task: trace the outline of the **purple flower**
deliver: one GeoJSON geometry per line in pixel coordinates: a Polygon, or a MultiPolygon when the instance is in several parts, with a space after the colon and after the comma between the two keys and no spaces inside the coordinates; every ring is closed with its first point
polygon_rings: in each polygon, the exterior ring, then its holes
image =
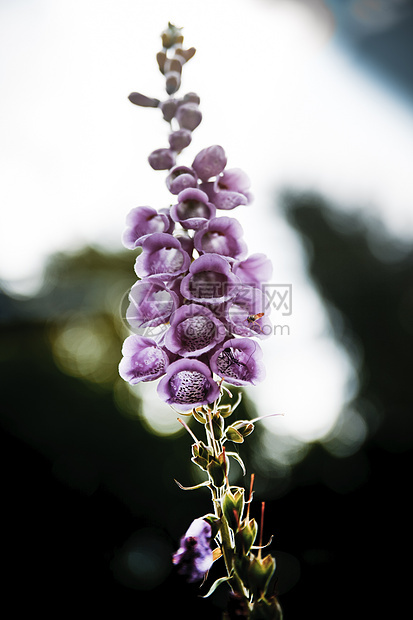
{"type": "Polygon", "coordinates": [[[227,217],[217,217],[211,219],[204,228],[195,233],[194,240],[194,247],[201,253],[214,253],[237,259],[243,258],[247,252],[247,247],[245,242],[242,238],[243,234],[243,230],[240,224],[236,219],[227,217]]]}
{"type": "Polygon", "coordinates": [[[191,410],[196,407],[209,404],[218,398],[220,392],[217,383],[213,380],[211,372],[207,365],[198,360],[183,358],[176,361],[170,364],[167,369],[166,374],[160,381],[157,388],[158,394],[162,400],[182,413],[191,410]]]}
{"type": "Polygon", "coordinates": [[[226,309],[228,323],[232,332],[237,335],[246,337],[257,336],[261,338],[268,336],[272,333],[272,325],[271,321],[266,313],[268,306],[265,295],[260,289],[251,287],[247,285],[239,286],[237,293],[228,303],[226,309]]]}
{"type": "Polygon", "coordinates": [[[212,177],[214,177],[222,172],[226,166],[227,160],[224,150],[220,145],[213,145],[199,152],[193,162],[192,167],[196,172],[202,181],[207,181],[212,177]]]}
{"type": "Polygon", "coordinates": [[[190,262],[190,257],[182,247],[178,239],[167,233],[155,233],[146,238],[142,244],[142,252],[137,258],[135,264],[135,271],[138,276],[142,278],[155,276],[153,277],[164,279],[170,279],[188,270],[190,262]]]}
{"type": "Polygon", "coordinates": [[[257,288],[260,288],[264,282],[268,282],[271,278],[273,269],[272,264],[265,254],[260,253],[256,253],[249,256],[247,259],[234,264],[233,271],[240,279],[244,283],[257,288]]]}
{"type": "Polygon", "coordinates": [[[229,262],[224,258],[217,254],[209,253],[201,256],[193,261],[189,269],[189,273],[182,279],[180,291],[185,298],[203,303],[214,304],[220,304],[230,299],[236,295],[240,280],[231,271],[229,262]]]}
{"type": "Polygon", "coordinates": [[[135,283],[132,287],[129,294],[130,305],[127,310],[126,317],[129,324],[135,329],[143,330],[161,325],[168,322],[172,313],[177,307],[179,302],[177,294],[166,286],[162,281],[154,279],[148,280],[141,280],[135,283]]]}
{"type": "Polygon", "coordinates": [[[193,169],[185,166],[174,166],[170,171],[166,179],[166,184],[170,192],[175,195],[190,187],[195,188],[197,185],[197,175],[193,169]]]}
{"type": "Polygon", "coordinates": [[[252,200],[252,194],[248,191],[250,186],[250,181],[247,175],[241,169],[236,168],[232,169],[226,170],[215,181],[204,184],[201,187],[208,195],[211,201],[215,204],[216,208],[224,210],[230,210],[240,205],[248,205],[252,200]]]}
{"type": "Polygon", "coordinates": [[[216,317],[211,310],[198,304],[189,304],[178,308],[172,315],[170,321],[170,326],[165,336],[164,344],[167,349],[184,357],[191,357],[200,355],[212,349],[217,343],[221,342],[227,333],[224,325],[216,317]]]}
{"type": "Polygon", "coordinates": [[[210,524],[202,518],[198,518],[193,521],[186,533],[181,539],[179,549],[173,556],[173,562],[178,568],[178,572],[187,577],[188,582],[194,582],[202,580],[212,565],[213,561],[213,554],[210,546],[210,542],[212,533],[210,524]]]}
{"type": "Polygon", "coordinates": [[[122,349],[123,357],[119,365],[119,373],[121,377],[132,385],[136,384],[142,381],[146,382],[156,379],[164,374],[169,363],[168,356],[165,351],[161,349],[153,339],[144,337],[139,335],[131,335],[124,341],[122,349]]]}
{"type": "Polygon", "coordinates": [[[229,383],[236,386],[255,385],[262,381],[265,377],[265,367],[262,359],[263,355],[262,350],[257,342],[248,338],[234,338],[224,342],[219,349],[214,352],[210,359],[210,366],[212,371],[229,383]]]}
{"type": "Polygon", "coordinates": [[[140,206],[131,210],[127,216],[126,221],[126,228],[123,234],[122,240],[125,247],[129,249],[134,249],[141,245],[146,236],[158,232],[171,232],[170,219],[166,214],[157,211],[153,208],[148,206],[140,206]]]}
{"type": "Polygon", "coordinates": [[[207,221],[215,216],[216,212],[215,206],[209,202],[208,196],[204,192],[199,189],[190,187],[181,191],[178,195],[178,203],[172,206],[170,213],[171,217],[174,221],[179,223],[186,229],[199,229],[206,224],[207,221]]]}

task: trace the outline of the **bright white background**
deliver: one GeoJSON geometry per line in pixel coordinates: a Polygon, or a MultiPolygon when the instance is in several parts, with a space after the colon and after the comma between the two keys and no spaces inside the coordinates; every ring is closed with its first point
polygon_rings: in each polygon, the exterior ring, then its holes
{"type": "MultiPolygon", "coordinates": [[[[335,43],[334,21],[328,13],[312,11],[317,2],[302,3],[291,0],[210,0],[205,4],[188,0],[0,0],[0,141],[0,277],[12,292],[33,293],[39,283],[44,259],[52,252],[94,244],[121,250],[120,238],[128,210],[140,204],[158,208],[170,204],[163,173],[150,170],[146,157],[153,149],[167,145],[167,128],[158,110],[137,108],[126,97],[135,90],[160,98],[164,97],[163,80],[154,58],[161,45],[159,35],[168,21],[184,27],[185,45],[197,47],[197,55],[185,66],[182,93],[195,90],[200,96],[204,118],[182,163],[190,163],[196,152],[211,144],[221,144],[226,150],[229,167],[242,167],[250,176],[255,200],[252,206],[233,211],[243,225],[250,252],[266,252],[274,262],[274,282],[293,283],[294,314],[288,320],[291,336],[270,338],[263,344],[269,376],[263,385],[248,392],[260,415],[281,412],[286,415],[265,421],[277,434],[305,441],[324,437],[332,428],[341,410],[357,385],[357,369],[330,338],[328,323],[321,303],[306,277],[303,250],[277,211],[276,194],[285,187],[318,190],[345,210],[363,206],[367,214],[377,214],[395,235],[409,239],[413,230],[413,188],[411,177],[413,154],[413,116],[409,107],[353,64],[335,43]]],[[[364,426],[354,411],[353,447],[363,440],[364,426]]]]}

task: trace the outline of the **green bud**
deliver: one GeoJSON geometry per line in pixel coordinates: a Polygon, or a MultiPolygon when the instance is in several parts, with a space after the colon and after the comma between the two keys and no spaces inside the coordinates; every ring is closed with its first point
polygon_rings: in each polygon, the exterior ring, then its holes
{"type": "Polygon", "coordinates": [[[181,32],[182,28],[175,27],[174,25],[169,22],[167,28],[161,35],[162,40],[162,44],[164,48],[168,49],[177,44],[182,43],[184,38],[181,32]]]}
{"type": "Polygon", "coordinates": [[[231,528],[236,532],[241,521],[245,503],[244,498],[244,489],[240,487],[230,487],[237,489],[233,493],[229,488],[225,494],[222,503],[223,512],[231,528]]]}
{"type": "Polygon", "coordinates": [[[248,572],[248,579],[250,587],[255,596],[264,597],[270,580],[275,570],[275,560],[270,554],[263,558],[252,556],[248,572]]]}
{"type": "Polygon", "coordinates": [[[232,425],[232,428],[236,429],[244,438],[251,434],[254,430],[254,425],[252,422],[245,420],[241,420],[236,422],[232,425]]]}
{"type": "Polygon", "coordinates": [[[225,482],[226,476],[226,467],[225,463],[220,462],[214,459],[211,459],[207,466],[207,470],[212,479],[214,486],[218,488],[223,486],[225,482]]]}
{"type": "Polygon", "coordinates": [[[212,450],[207,447],[203,442],[199,442],[192,445],[192,453],[193,455],[191,459],[192,461],[205,471],[207,471],[209,461],[212,456],[212,450]]]}
{"type": "Polygon", "coordinates": [[[258,527],[255,519],[252,519],[247,522],[246,519],[238,530],[235,535],[235,541],[237,552],[240,554],[247,554],[250,552],[251,548],[255,541],[257,535],[258,527]]]}
{"type": "Polygon", "coordinates": [[[223,419],[219,413],[217,413],[212,415],[212,426],[215,439],[219,440],[222,438],[223,434],[224,427],[224,423],[223,419]]]}
{"type": "Polygon", "coordinates": [[[241,433],[236,429],[232,426],[230,426],[226,428],[225,433],[225,437],[226,439],[235,443],[243,443],[244,439],[241,433]]]}
{"type": "Polygon", "coordinates": [[[207,420],[204,416],[201,411],[199,411],[196,409],[195,408],[192,412],[193,417],[199,422],[203,424],[205,424],[207,420]]]}
{"type": "Polygon", "coordinates": [[[274,596],[269,599],[261,598],[255,602],[253,608],[250,613],[250,620],[282,620],[283,616],[281,608],[278,601],[275,596],[274,596]]]}

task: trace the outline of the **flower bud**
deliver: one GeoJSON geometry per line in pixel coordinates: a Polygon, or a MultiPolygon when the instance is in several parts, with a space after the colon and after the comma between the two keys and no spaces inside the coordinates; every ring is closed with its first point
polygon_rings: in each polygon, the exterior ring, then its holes
{"type": "Polygon", "coordinates": [[[173,132],[169,135],[169,142],[171,149],[177,152],[180,152],[190,144],[192,140],[192,135],[190,130],[186,129],[180,129],[173,132]]]}
{"type": "Polygon", "coordinates": [[[183,35],[181,33],[182,28],[179,28],[168,22],[168,27],[162,32],[161,36],[162,44],[164,48],[168,49],[178,44],[182,44],[184,39],[183,35]]]}
{"type": "Polygon", "coordinates": [[[254,425],[253,423],[246,420],[240,420],[231,425],[233,429],[234,429],[244,437],[244,438],[251,434],[254,430],[254,425]]]}
{"type": "Polygon", "coordinates": [[[149,156],[148,159],[149,163],[154,170],[168,170],[174,166],[175,162],[175,154],[172,150],[165,148],[155,149],[149,156]]]}
{"type": "Polygon", "coordinates": [[[170,71],[167,73],[165,73],[166,83],[166,90],[169,96],[175,93],[179,90],[181,83],[181,76],[180,72],[174,71],[170,71]]]}
{"type": "Polygon", "coordinates": [[[255,541],[257,535],[258,527],[255,519],[248,520],[250,521],[245,520],[241,525],[235,535],[235,542],[238,555],[246,555],[250,552],[251,548],[255,541]]]}
{"type": "Polygon", "coordinates": [[[132,92],[128,98],[133,104],[143,107],[151,107],[156,108],[159,106],[160,102],[157,98],[150,98],[140,93],[136,92],[132,92]]]}
{"type": "Polygon", "coordinates": [[[194,188],[197,186],[197,176],[195,172],[190,168],[185,166],[174,166],[170,171],[170,172],[166,179],[166,184],[169,190],[172,194],[176,195],[189,187],[194,188]]]}
{"type": "Polygon", "coordinates": [[[207,467],[207,470],[212,479],[214,486],[218,488],[223,486],[225,479],[225,471],[226,469],[224,465],[220,463],[214,459],[210,461],[207,467]]]}
{"type": "Polygon", "coordinates": [[[200,98],[196,93],[192,92],[191,92],[184,95],[183,100],[185,102],[189,102],[196,103],[198,106],[200,103],[200,98]]]}
{"type": "Polygon", "coordinates": [[[219,440],[221,439],[223,435],[224,423],[223,418],[219,415],[221,414],[217,413],[212,415],[212,426],[215,440],[219,440]]]}
{"type": "Polygon", "coordinates": [[[264,598],[260,599],[254,603],[253,609],[251,611],[249,616],[250,620],[282,620],[283,616],[281,608],[275,596],[268,599],[264,598]]]}
{"type": "Polygon", "coordinates": [[[251,589],[255,596],[264,597],[270,580],[275,570],[275,560],[270,554],[262,558],[253,556],[248,570],[248,581],[251,589]]]}
{"type": "Polygon", "coordinates": [[[202,181],[207,181],[211,178],[221,173],[226,166],[227,160],[224,150],[220,145],[213,145],[202,150],[198,153],[193,162],[192,166],[202,181]]]}
{"type": "Polygon", "coordinates": [[[197,104],[189,102],[188,103],[184,103],[179,106],[176,113],[176,117],[179,124],[180,128],[184,128],[193,131],[201,122],[202,118],[202,114],[197,104]]]}
{"type": "Polygon", "coordinates": [[[207,471],[209,461],[212,456],[212,452],[202,441],[192,445],[192,452],[193,456],[190,460],[199,466],[199,467],[205,471],[207,471]]]}
{"type": "Polygon", "coordinates": [[[232,492],[229,488],[226,492],[223,499],[222,506],[223,512],[231,528],[235,531],[237,530],[241,521],[245,503],[244,498],[244,489],[241,487],[235,487],[235,492],[232,492]]]}
{"type": "Polygon", "coordinates": [[[159,107],[161,108],[163,115],[164,120],[168,122],[170,122],[175,116],[178,105],[178,104],[177,100],[173,99],[168,99],[167,101],[161,102],[159,107]]]}

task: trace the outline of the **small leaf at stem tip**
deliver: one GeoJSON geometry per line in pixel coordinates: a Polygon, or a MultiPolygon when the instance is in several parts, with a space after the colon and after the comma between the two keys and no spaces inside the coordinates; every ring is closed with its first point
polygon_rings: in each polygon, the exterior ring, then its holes
{"type": "Polygon", "coordinates": [[[175,478],[174,480],[175,482],[178,486],[180,488],[183,490],[193,490],[206,486],[210,487],[210,483],[209,481],[205,481],[197,485],[192,486],[190,487],[186,487],[182,485],[175,478]]]}

